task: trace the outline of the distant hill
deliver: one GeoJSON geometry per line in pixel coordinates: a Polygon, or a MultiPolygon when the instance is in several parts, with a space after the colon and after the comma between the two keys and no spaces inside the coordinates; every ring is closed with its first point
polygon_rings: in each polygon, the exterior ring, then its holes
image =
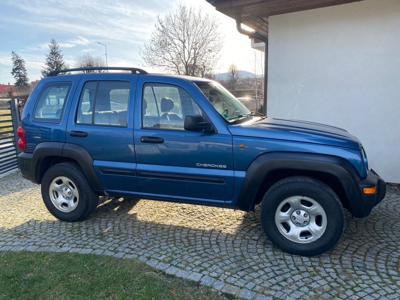
{"type": "MultiPolygon", "coordinates": [[[[229,80],[230,76],[230,73],[228,72],[224,73],[218,73],[214,75],[216,80],[223,81],[229,80]]],[[[251,72],[247,71],[238,71],[239,78],[254,78],[255,76],[255,74],[251,72]]]]}

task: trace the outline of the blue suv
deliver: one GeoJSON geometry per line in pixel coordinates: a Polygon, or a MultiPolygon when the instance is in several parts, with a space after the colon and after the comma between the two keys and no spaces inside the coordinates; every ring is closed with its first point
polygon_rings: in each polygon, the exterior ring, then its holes
{"type": "Polygon", "coordinates": [[[97,208],[99,196],[154,199],[253,211],[256,205],[261,204],[261,223],[266,234],[275,245],[290,253],[309,256],[317,255],[333,247],[338,241],[344,229],[344,208],[356,217],[367,217],[374,206],[385,197],[385,183],[373,170],[369,170],[366,154],[359,140],[343,129],[311,122],[274,119],[252,113],[219,83],[201,78],[153,74],[134,68],[87,68],[66,70],[42,80],[32,93],[23,111],[21,125],[18,131],[20,152],[19,165],[23,176],[41,185],[42,197],[47,208],[58,219],[66,221],[78,221],[86,219],[97,208]]]}

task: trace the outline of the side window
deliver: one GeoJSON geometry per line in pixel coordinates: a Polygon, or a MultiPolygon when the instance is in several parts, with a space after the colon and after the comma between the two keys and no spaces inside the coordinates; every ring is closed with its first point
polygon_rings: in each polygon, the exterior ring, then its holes
{"type": "Polygon", "coordinates": [[[184,130],[184,120],[187,115],[201,115],[202,113],[198,106],[187,92],[181,88],[176,86],[164,84],[145,84],[144,89],[142,103],[142,124],[143,128],[155,128],[179,130],[184,130]]]}
{"type": "Polygon", "coordinates": [[[81,95],[77,118],[77,123],[82,124],[92,124],[93,108],[95,95],[97,86],[97,82],[89,82],[85,84],[85,85],[81,95]]]}
{"type": "Polygon", "coordinates": [[[59,84],[54,84],[47,87],[44,90],[41,94],[38,102],[35,109],[34,116],[35,119],[43,120],[56,121],[60,121],[64,107],[71,85],[68,83],[57,83],[59,84]]]}
{"type": "Polygon", "coordinates": [[[128,108],[130,95],[130,82],[114,81],[93,81],[86,83],[81,94],[80,102],[78,108],[76,122],[79,124],[88,124],[127,127],[128,108]]]}

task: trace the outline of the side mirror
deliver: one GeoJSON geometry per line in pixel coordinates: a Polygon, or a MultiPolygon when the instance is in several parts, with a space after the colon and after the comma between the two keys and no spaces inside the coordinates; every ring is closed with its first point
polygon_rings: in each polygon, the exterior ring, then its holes
{"type": "Polygon", "coordinates": [[[213,126],[200,115],[190,115],[185,117],[184,122],[184,129],[188,131],[197,131],[197,132],[201,131],[207,133],[211,133],[215,132],[213,126]]]}

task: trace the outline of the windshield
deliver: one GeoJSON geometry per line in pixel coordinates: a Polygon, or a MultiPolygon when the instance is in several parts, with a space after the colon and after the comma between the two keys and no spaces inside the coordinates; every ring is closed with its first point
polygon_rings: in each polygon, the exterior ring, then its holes
{"type": "Polygon", "coordinates": [[[251,113],[249,109],[237,99],[227,90],[223,86],[218,83],[214,82],[195,82],[196,84],[214,107],[224,118],[224,119],[230,123],[235,123],[243,121],[251,116],[251,113]]]}

